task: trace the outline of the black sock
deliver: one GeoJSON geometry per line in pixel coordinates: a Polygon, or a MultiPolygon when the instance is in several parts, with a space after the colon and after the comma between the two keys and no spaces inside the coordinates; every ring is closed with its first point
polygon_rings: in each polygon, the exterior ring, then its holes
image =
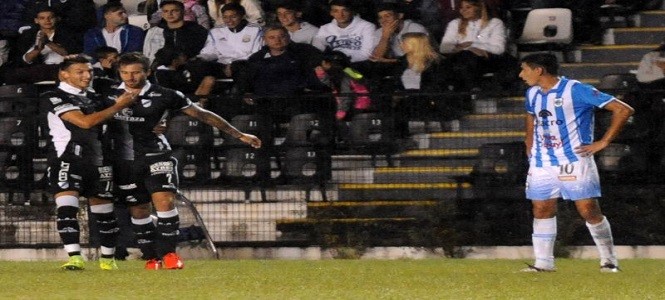
{"type": "Polygon", "coordinates": [[[145,224],[136,224],[134,219],[132,219],[132,228],[135,234],[136,238],[137,245],[142,253],[142,258],[146,260],[154,259],[158,258],[155,248],[156,227],[152,221],[145,224]]]}
{"type": "MultiPolygon", "coordinates": [[[[56,227],[58,231],[60,237],[64,245],[80,244],[80,229],[77,217],[78,212],[79,208],[72,206],[62,206],[57,208],[57,212],[56,227]]],[[[80,251],[74,251],[72,252],[68,252],[68,256],[80,255],[80,251]]]]}
{"type": "Polygon", "coordinates": [[[157,251],[160,256],[161,257],[169,253],[176,251],[176,247],[178,242],[179,234],[179,216],[176,211],[176,216],[166,217],[158,217],[157,225],[158,239],[157,247],[157,251]]]}
{"type": "MultiPolygon", "coordinates": [[[[117,241],[118,233],[119,229],[118,227],[116,218],[114,212],[108,213],[90,213],[95,215],[96,222],[99,233],[100,245],[104,247],[111,248],[115,248],[117,241]]],[[[101,258],[112,258],[115,256],[112,254],[103,254],[102,252],[101,258]]]]}

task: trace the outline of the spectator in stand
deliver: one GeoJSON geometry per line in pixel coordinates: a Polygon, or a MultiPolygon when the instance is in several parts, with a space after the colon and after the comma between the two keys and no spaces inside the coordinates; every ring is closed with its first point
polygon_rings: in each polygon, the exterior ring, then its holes
{"type": "Polygon", "coordinates": [[[222,9],[222,14],[226,27],[219,27],[211,29],[204,46],[198,57],[208,62],[213,62],[212,75],[219,78],[232,78],[241,70],[242,61],[246,61],[250,55],[258,51],[261,47],[263,43],[261,28],[257,24],[249,23],[245,18],[245,9],[242,5],[235,3],[228,3],[222,9]]]}
{"type": "MultiPolygon", "coordinates": [[[[26,3],[26,13],[24,17],[25,24],[31,24],[33,16],[40,10],[45,7],[49,7],[53,9],[56,14],[60,19],[58,22],[60,28],[72,33],[72,37],[78,45],[83,45],[83,36],[89,29],[94,28],[97,24],[95,4],[93,0],[33,0],[26,3]]],[[[79,51],[72,53],[79,53],[79,51]]]]}
{"type": "MultiPolygon", "coordinates": [[[[317,78],[314,69],[321,63],[322,55],[318,49],[308,44],[290,42],[287,28],[280,26],[274,26],[264,30],[264,40],[266,45],[257,52],[251,55],[248,60],[249,70],[238,83],[238,88],[242,94],[253,94],[252,97],[274,97],[297,96],[309,91],[326,90],[317,78]]],[[[277,100],[282,111],[280,115],[285,117],[285,120],[275,120],[279,122],[289,120],[292,115],[308,112],[319,112],[332,106],[321,105],[319,101],[314,102],[310,99],[295,98],[289,99],[287,105],[281,105],[285,99],[277,100]]]]}
{"type": "Polygon", "coordinates": [[[452,8],[459,0],[398,0],[397,3],[401,4],[403,7],[404,18],[416,21],[423,25],[431,35],[434,40],[437,41],[441,38],[446,24],[458,16],[456,9],[452,8]]]}
{"type": "Polygon", "coordinates": [[[115,48],[107,46],[100,46],[95,51],[95,58],[97,62],[93,66],[94,75],[93,82],[93,89],[98,93],[103,94],[110,91],[111,87],[119,83],[119,76],[117,72],[116,63],[119,56],[118,50],[115,48]]]}
{"type": "Polygon", "coordinates": [[[356,15],[352,6],[352,1],[348,0],[332,0],[330,3],[330,15],[334,18],[331,22],[321,27],[314,39],[313,45],[322,51],[327,48],[341,52],[349,56],[352,63],[364,62],[369,59],[375,46],[374,37],[375,25],[363,19],[356,15]]]}
{"type": "Polygon", "coordinates": [[[665,43],[662,43],[659,47],[645,54],[640,61],[637,73],[637,79],[641,87],[647,89],[665,89],[665,43]]]}
{"type": "Polygon", "coordinates": [[[87,31],[84,38],[84,52],[89,55],[94,55],[97,48],[104,46],[109,46],[117,49],[120,54],[128,52],[140,51],[143,49],[144,35],[144,31],[138,27],[127,23],[128,16],[126,11],[122,4],[118,2],[110,2],[103,6],[102,10],[103,12],[104,24],[102,28],[93,28],[87,31]]]}
{"type": "MultiPolygon", "coordinates": [[[[209,16],[205,7],[199,4],[199,0],[182,0],[184,5],[183,18],[186,21],[198,23],[198,24],[207,29],[210,29],[212,24],[209,16]]],[[[146,9],[148,12],[148,22],[153,26],[160,24],[163,20],[162,13],[161,9],[157,8],[161,5],[161,1],[157,0],[146,4],[146,9]]]]}
{"type": "Polygon", "coordinates": [[[480,79],[484,73],[500,70],[505,66],[508,60],[505,56],[506,44],[506,30],[502,21],[497,18],[492,18],[488,16],[487,8],[483,0],[462,0],[460,7],[461,17],[451,21],[446,30],[440,46],[440,52],[447,56],[452,72],[459,75],[458,87],[462,90],[479,90],[480,79]]]}
{"type": "Polygon", "coordinates": [[[313,40],[319,29],[319,28],[305,21],[301,20],[302,12],[298,5],[293,1],[285,1],[277,4],[276,13],[279,23],[287,29],[291,41],[297,43],[303,43],[312,44],[313,40]]]}
{"type": "Polygon", "coordinates": [[[243,6],[246,12],[245,15],[245,19],[251,23],[257,24],[261,26],[265,25],[265,15],[260,2],[256,0],[208,0],[208,10],[214,21],[215,27],[224,27],[226,22],[223,19],[223,15],[222,8],[227,4],[231,3],[235,3],[243,6]]]}
{"type": "Polygon", "coordinates": [[[158,50],[166,46],[182,49],[188,57],[194,57],[198,55],[206,42],[208,31],[200,25],[194,22],[184,21],[184,4],[176,0],[165,0],[160,3],[160,8],[162,11],[164,21],[157,26],[150,28],[146,34],[143,48],[143,52],[151,61],[154,60],[155,54],[158,50]]]}
{"type": "Polygon", "coordinates": [[[461,113],[460,102],[452,97],[446,97],[445,103],[433,101],[433,98],[443,98],[435,95],[418,96],[418,93],[425,93],[429,94],[447,92],[449,71],[443,68],[443,58],[432,46],[427,34],[419,32],[413,32],[402,35],[401,49],[406,54],[399,58],[393,73],[395,80],[396,91],[414,91],[415,95],[403,97],[396,97],[393,101],[394,111],[399,112],[395,116],[396,128],[400,137],[408,137],[408,120],[414,118],[441,121],[449,121],[457,119],[461,113]]]}
{"type": "Polygon", "coordinates": [[[183,51],[169,47],[165,47],[157,51],[155,60],[153,64],[153,74],[155,83],[168,88],[175,89],[189,96],[193,95],[200,107],[205,107],[209,96],[215,84],[215,78],[212,76],[197,77],[198,73],[188,70],[187,60],[189,59],[183,51]]]}
{"type": "Polygon", "coordinates": [[[19,57],[15,60],[20,63],[17,69],[8,72],[7,83],[13,84],[20,83],[33,83],[43,81],[53,81],[57,80],[58,66],[68,54],[81,52],[81,44],[78,44],[72,33],[58,27],[56,14],[53,8],[47,7],[42,7],[35,15],[34,22],[38,26],[23,32],[19,37],[17,51],[19,57]]]}
{"type": "Polygon", "coordinates": [[[427,37],[428,33],[423,26],[411,20],[404,20],[404,15],[398,5],[394,3],[385,3],[377,8],[378,19],[381,27],[375,31],[374,40],[376,44],[371,57],[372,61],[385,62],[395,62],[397,57],[405,55],[401,48],[402,38],[405,33],[412,32],[419,32],[424,33],[427,37]]]}

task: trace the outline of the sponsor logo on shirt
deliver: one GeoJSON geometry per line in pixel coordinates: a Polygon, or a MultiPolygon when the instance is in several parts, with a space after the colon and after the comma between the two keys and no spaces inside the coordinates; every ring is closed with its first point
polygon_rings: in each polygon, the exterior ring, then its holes
{"type": "Polygon", "coordinates": [[[62,99],[58,97],[53,97],[49,98],[49,99],[53,105],[56,105],[62,102],[62,99]]]}
{"type": "Polygon", "coordinates": [[[150,166],[150,171],[151,175],[162,174],[168,174],[173,173],[174,169],[174,165],[173,162],[167,161],[163,161],[165,162],[158,162],[151,165],[150,166]]]}
{"type": "Polygon", "coordinates": [[[337,36],[332,35],[325,38],[325,40],[332,49],[340,49],[359,50],[361,49],[363,37],[361,36],[347,36],[349,35],[337,36]]]}

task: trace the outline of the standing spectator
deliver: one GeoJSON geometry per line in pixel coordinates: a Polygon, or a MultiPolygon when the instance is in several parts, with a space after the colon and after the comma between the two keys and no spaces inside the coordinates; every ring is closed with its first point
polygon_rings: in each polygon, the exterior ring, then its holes
{"type": "Polygon", "coordinates": [[[147,79],[150,64],[148,58],[136,52],[122,55],[118,62],[119,73],[123,82],[110,97],[115,98],[127,93],[140,95],[141,100],[114,116],[115,120],[122,122],[127,126],[121,126],[128,129],[122,135],[130,134],[131,143],[123,143],[123,145],[132,144],[132,149],[125,152],[131,156],[123,168],[128,175],[122,176],[124,180],[136,179],[133,189],[136,195],[150,195],[146,197],[134,197],[132,202],[128,202],[137,237],[141,240],[139,244],[145,258],[147,258],[146,269],[181,269],[185,266],[176,251],[179,233],[179,215],[175,205],[176,195],[178,187],[177,160],[172,157],[172,150],[164,135],[154,130],[155,126],[162,122],[165,115],[179,111],[214,127],[247,144],[257,148],[261,147],[261,142],[257,137],[240,132],[219,116],[194,104],[180,92],[149,83],[147,79]],[[150,215],[150,202],[156,210],[157,221],[155,226],[150,215]]]}
{"type": "Polygon", "coordinates": [[[216,77],[224,77],[231,78],[238,72],[240,68],[232,67],[232,63],[242,61],[246,61],[250,55],[258,51],[261,47],[263,43],[261,29],[258,25],[250,23],[245,19],[245,8],[239,4],[235,3],[228,3],[222,9],[222,14],[226,27],[219,27],[211,29],[207,38],[205,45],[198,56],[205,61],[214,62],[213,70],[211,74],[216,77]]]}
{"type": "Polygon", "coordinates": [[[380,28],[376,30],[374,36],[375,46],[371,58],[374,61],[395,61],[396,58],[405,55],[401,48],[402,41],[404,33],[413,32],[419,32],[428,34],[427,30],[421,25],[411,20],[404,20],[404,15],[398,5],[394,3],[387,3],[377,7],[377,12],[380,28]]]}
{"type": "Polygon", "coordinates": [[[479,89],[480,79],[484,73],[502,69],[506,60],[504,56],[506,45],[506,30],[502,21],[497,18],[490,18],[484,0],[462,0],[460,7],[461,17],[450,22],[446,30],[440,46],[440,52],[447,56],[454,73],[459,75],[461,80],[460,85],[463,90],[472,90],[479,89]]]}
{"type": "Polygon", "coordinates": [[[522,270],[526,272],[546,272],[555,270],[553,251],[556,238],[557,226],[556,212],[558,197],[573,201],[580,216],[586,221],[586,225],[599,251],[601,272],[619,272],[619,266],[615,252],[610,224],[601,211],[597,198],[601,196],[599,176],[593,155],[607,147],[618,134],[634,111],[631,107],[610,95],[603,93],[588,85],[558,75],[558,63],[554,54],[530,54],[522,59],[520,76],[529,87],[526,93],[526,131],[525,142],[530,164],[526,181],[526,198],[531,200],[533,208],[533,233],[532,237],[535,263],[522,270]],[[611,124],[599,140],[594,141],[594,113],[597,107],[612,112],[611,124]]]}
{"type": "Polygon", "coordinates": [[[17,51],[18,56],[16,60],[19,64],[15,70],[9,72],[7,78],[7,82],[12,84],[21,83],[33,83],[43,81],[53,81],[57,80],[58,66],[69,53],[81,53],[81,44],[78,44],[73,34],[57,26],[57,18],[54,10],[49,7],[42,7],[35,15],[34,22],[38,27],[24,31],[19,37],[17,51]]]}
{"type": "Polygon", "coordinates": [[[84,38],[84,52],[89,55],[94,55],[96,49],[103,46],[108,46],[117,49],[120,54],[128,52],[140,51],[143,49],[144,35],[144,31],[138,27],[127,23],[128,16],[126,11],[122,4],[118,2],[110,2],[103,6],[102,10],[104,21],[103,28],[93,28],[87,31],[84,38]]]}
{"type": "Polygon", "coordinates": [[[158,50],[166,46],[183,50],[188,57],[194,57],[198,55],[205,44],[208,31],[197,23],[184,21],[184,4],[176,0],[165,0],[160,3],[160,8],[162,11],[164,21],[157,26],[150,28],[146,35],[143,47],[143,52],[151,61],[154,60],[155,54],[158,50]]]}
{"type": "Polygon", "coordinates": [[[454,97],[447,97],[445,102],[441,101],[440,96],[422,96],[418,93],[435,94],[447,91],[448,84],[446,79],[450,76],[443,67],[443,58],[432,46],[427,34],[420,32],[412,32],[403,34],[401,47],[405,55],[399,58],[393,74],[396,82],[395,86],[397,91],[413,91],[417,94],[397,98],[393,100],[396,128],[400,137],[408,137],[408,120],[413,119],[422,119],[440,121],[450,121],[458,118],[461,111],[460,104],[454,97]],[[438,101],[433,100],[438,97],[438,101]]]}
{"type": "Polygon", "coordinates": [[[49,188],[54,195],[57,216],[56,226],[70,260],[60,268],[67,270],[84,270],[84,263],[81,253],[79,224],[77,217],[79,209],[79,197],[87,197],[91,211],[97,221],[101,246],[100,268],[104,270],[118,269],[114,257],[118,228],[113,209],[113,172],[105,160],[107,153],[102,153],[102,144],[99,139],[102,132],[101,123],[109,119],[116,113],[133,103],[136,98],[134,94],[126,93],[121,94],[115,103],[105,103],[102,97],[88,90],[92,77],[92,66],[87,58],[80,55],[65,59],[60,65],[59,77],[61,81],[57,88],[42,95],[41,105],[46,114],[50,143],[48,156],[49,170],[48,174],[49,188]]]}
{"type": "Polygon", "coordinates": [[[332,50],[340,51],[349,56],[352,63],[367,61],[370,57],[375,44],[374,41],[374,32],[376,28],[374,24],[364,20],[355,14],[350,0],[332,0],[330,3],[330,15],[334,18],[331,22],[321,27],[314,39],[313,45],[322,51],[328,48],[332,50]]]}
{"type": "Polygon", "coordinates": [[[223,14],[222,9],[226,4],[235,3],[243,6],[246,12],[245,15],[245,19],[251,23],[257,24],[261,26],[265,26],[265,15],[260,2],[256,0],[208,0],[208,10],[214,21],[215,27],[220,27],[225,26],[225,22],[223,19],[223,14]]]}
{"type": "Polygon", "coordinates": [[[301,20],[302,13],[300,8],[292,1],[285,1],[277,4],[276,11],[277,18],[280,24],[285,27],[288,31],[291,41],[297,43],[303,43],[312,44],[313,40],[319,29],[319,28],[305,21],[301,20]]]}

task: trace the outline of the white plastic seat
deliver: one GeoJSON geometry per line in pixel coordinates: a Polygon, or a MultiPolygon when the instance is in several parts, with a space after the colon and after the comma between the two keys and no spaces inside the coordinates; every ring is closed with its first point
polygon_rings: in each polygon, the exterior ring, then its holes
{"type": "Polygon", "coordinates": [[[517,41],[517,45],[568,45],[573,41],[572,14],[571,10],[566,8],[544,8],[542,9],[533,9],[528,13],[522,34],[517,41]]]}

